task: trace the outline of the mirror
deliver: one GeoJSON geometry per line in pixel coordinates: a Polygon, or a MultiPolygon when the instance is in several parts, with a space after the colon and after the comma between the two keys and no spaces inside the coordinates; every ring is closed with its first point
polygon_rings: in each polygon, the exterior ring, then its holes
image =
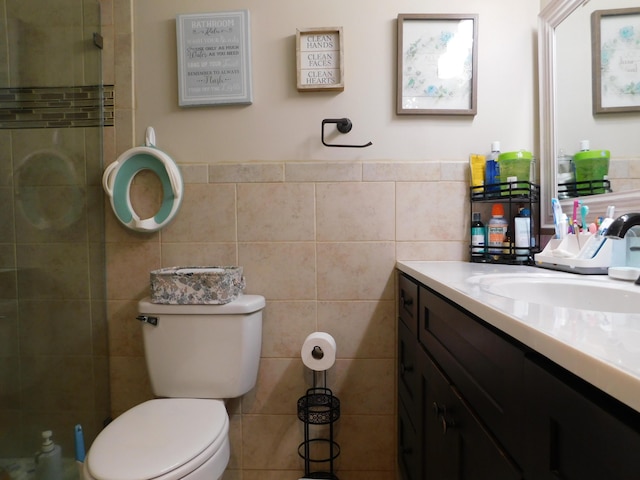
{"type": "MultiPolygon", "coordinates": [[[[590,140],[592,149],[611,149],[612,165],[619,159],[637,158],[640,153],[637,140],[637,123],[640,116],[637,112],[593,115],[591,93],[591,28],[590,19],[592,10],[630,7],[633,0],[552,0],[541,12],[539,17],[538,44],[540,103],[540,138],[541,222],[542,228],[553,228],[553,221],[550,205],[550,199],[557,196],[557,157],[560,149],[570,156],[579,149],[579,141],[585,139],[590,140]],[[631,133],[624,133],[623,128],[634,129],[631,133]],[[576,33],[579,24],[580,33],[576,33]]],[[[617,214],[640,210],[640,180],[634,185],[628,182],[611,178],[614,193],[589,196],[585,202],[590,207],[590,215],[605,215],[607,205],[615,205],[617,214]]],[[[566,212],[574,199],[562,200],[566,212]]],[[[629,178],[623,171],[619,176],[629,178]]]]}

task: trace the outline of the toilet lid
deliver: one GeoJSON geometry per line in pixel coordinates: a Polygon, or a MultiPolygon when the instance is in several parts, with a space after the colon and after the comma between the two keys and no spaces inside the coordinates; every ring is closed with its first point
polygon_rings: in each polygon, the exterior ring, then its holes
{"type": "Polygon", "coordinates": [[[192,460],[218,439],[227,435],[228,429],[228,417],[224,404],[221,400],[204,399],[157,399],[148,401],[133,408],[118,417],[99,434],[90,449],[87,459],[89,470],[94,478],[101,480],[145,480],[164,475],[192,460]]]}

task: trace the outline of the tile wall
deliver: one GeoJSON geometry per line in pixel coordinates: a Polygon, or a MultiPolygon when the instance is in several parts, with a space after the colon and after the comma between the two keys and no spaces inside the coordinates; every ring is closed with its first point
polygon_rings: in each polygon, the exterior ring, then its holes
{"type": "MultiPolygon", "coordinates": [[[[328,374],[328,385],[341,400],[342,415],[338,423],[337,439],[342,451],[338,461],[342,479],[390,479],[395,473],[395,300],[394,267],[396,259],[462,259],[466,253],[465,235],[467,222],[459,217],[468,208],[465,193],[466,163],[301,163],[205,165],[181,165],[186,184],[184,203],[175,221],[159,234],[138,234],[122,231],[113,215],[108,212],[109,305],[113,411],[117,414],[151,397],[140,341],[140,327],[135,320],[137,300],[148,293],[148,270],[171,265],[243,265],[249,292],[266,296],[261,366],[256,389],[229,404],[232,421],[232,457],[226,479],[298,478],[302,464],[296,450],[303,437],[302,424],[296,417],[296,401],[310,385],[311,378],[300,359],[300,347],[308,334],[317,330],[330,332],[338,343],[338,361],[328,374]]],[[[154,178],[139,178],[134,188],[133,208],[142,213],[154,210],[154,178]]]]}

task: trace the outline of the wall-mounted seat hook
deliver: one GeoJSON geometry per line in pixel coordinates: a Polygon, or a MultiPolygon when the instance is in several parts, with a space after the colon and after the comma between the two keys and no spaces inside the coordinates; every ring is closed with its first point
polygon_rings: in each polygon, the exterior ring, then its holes
{"type": "Polygon", "coordinates": [[[341,144],[330,144],[326,143],[324,136],[324,128],[326,123],[336,124],[336,127],[339,132],[344,134],[350,132],[353,126],[351,121],[347,118],[341,118],[337,119],[326,119],[322,120],[321,131],[321,138],[323,145],[328,147],[359,148],[363,148],[372,145],[372,142],[367,142],[369,143],[361,145],[341,144]]]}

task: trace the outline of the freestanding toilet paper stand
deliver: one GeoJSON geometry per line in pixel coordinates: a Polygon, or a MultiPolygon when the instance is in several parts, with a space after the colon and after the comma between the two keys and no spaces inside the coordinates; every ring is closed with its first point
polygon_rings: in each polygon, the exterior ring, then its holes
{"type": "Polygon", "coordinates": [[[331,390],[326,387],[326,371],[322,372],[324,376],[323,387],[316,387],[317,374],[321,372],[314,371],[314,387],[307,390],[306,394],[298,400],[297,405],[298,418],[304,423],[304,441],[298,446],[298,455],[304,459],[305,467],[305,478],[312,479],[324,479],[339,480],[334,471],[334,460],[340,455],[340,447],[334,440],[334,423],[340,418],[340,400],[333,395],[331,390]],[[311,463],[328,463],[330,470],[311,472],[311,463]],[[318,435],[311,438],[313,425],[328,425],[328,432],[326,428],[313,428],[314,433],[318,435]],[[319,435],[328,434],[328,439],[319,435]]]}

